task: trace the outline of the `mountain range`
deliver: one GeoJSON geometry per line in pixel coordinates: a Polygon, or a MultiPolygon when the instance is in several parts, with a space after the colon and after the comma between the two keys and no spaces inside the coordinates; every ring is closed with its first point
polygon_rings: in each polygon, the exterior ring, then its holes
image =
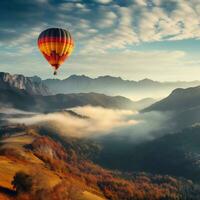
{"type": "Polygon", "coordinates": [[[23,90],[15,89],[11,89],[13,90],[0,90],[0,104],[9,107],[15,107],[13,108],[29,111],[46,112],[50,112],[55,111],[61,109],[69,108],[79,106],[84,106],[88,105],[95,106],[99,106],[107,108],[126,109],[133,109],[134,107],[134,102],[124,97],[118,96],[114,97],[103,95],[105,94],[91,93],[68,94],[60,94],[48,96],[36,95],[30,95],[30,94],[23,90]]]}
{"type": "Polygon", "coordinates": [[[129,109],[134,109],[136,110],[144,108],[150,105],[156,101],[150,98],[146,98],[138,101],[134,101],[134,102],[127,98],[120,96],[110,96],[93,92],[85,93],[87,92],[64,94],[56,94],[52,93],[44,81],[40,78],[36,76],[32,77],[26,77],[22,75],[13,75],[6,73],[0,72],[0,104],[11,106],[16,108],[25,110],[49,111],[77,106],[89,105],[96,106],[100,106],[108,108],[129,109]]]}
{"type": "Polygon", "coordinates": [[[43,83],[49,88],[50,92],[54,94],[63,93],[71,93],[90,92],[94,92],[101,93],[109,95],[118,95],[127,97],[133,99],[140,99],[148,97],[155,98],[162,98],[166,96],[173,90],[177,88],[185,88],[200,85],[200,81],[184,82],[185,81],[169,82],[162,82],[154,81],[150,79],[144,79],[139,81],[129,80],[124,80],[120,77],[105,76],[101,76],[96,78],[91,78],[84,75],[79,76],[73,75],[63,80],[55,79],[51,79],[43,80],[43,83]]]}
{"type": "Polygon", "coordinates": [[[170,93],[177,88],[185,88],[192,87],[200,85],[200,81],[196,81],[186,82],[182,81],[172,82],[162,82],[154,81],[150,79],[145,79],[138,81],[123,80],[122,78],[118,77],[106,76],[102,76],[95,78],[91,78],[84,75],[79,76],[77,75],[73,75],[67,78],[62,80],[58,79],[50,79],[42,80],[39,76],[30,77],[26,77],[22,75],[12,75],[8,73],[0,72],[0,89],[9,89],[16,88],[22,90],[24,90],[28,93],[34,95],[42,95],[44,96],[58,94],[84,93],[98,93],[105,94],[111,96],[124,96],[130,98],[134,100],[139,99],[146,99],[142,102],[149,102],[143,107],[150,105],[156,101],[151,97],[158,98],[162,98],[166,96],[170,93]]]}

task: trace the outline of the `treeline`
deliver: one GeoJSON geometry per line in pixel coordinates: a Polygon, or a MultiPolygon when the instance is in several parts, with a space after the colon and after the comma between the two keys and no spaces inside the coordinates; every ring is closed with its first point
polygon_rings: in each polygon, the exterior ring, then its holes
{"type": "Polygon", "coordinates": [[[200,187],[196,185],[189,181],[182,179],[177,179],[169,176],[151,175],[145,173],[135,174],[129,174],[129,180],[121,178],[123,175],[119,173],[106,170],[95,164],[87,160],[80,159],[75,150],[66,151],[64,147],[59,143],[46,136],[41,136],[34,140],[34,142],[28,147],[35,155],[46,163],[50,169],[62,174],[69,179],[72,178],[77,180],[92,188],[99,190],[103,193],[106,198],[113,200],[142,200],[146,199],[150,200],[165,199],[179,200],[186,199],[200,199],[200,187]]]}

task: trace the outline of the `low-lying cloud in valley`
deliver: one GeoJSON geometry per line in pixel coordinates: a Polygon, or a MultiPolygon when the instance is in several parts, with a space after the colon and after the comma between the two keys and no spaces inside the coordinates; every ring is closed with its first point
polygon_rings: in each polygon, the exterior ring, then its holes
{"type": "Polygon", "coordinates": [[[30,112],[17,109],[3,106],[1,107],[0,108],[0,113],[10,115],[18,115],[16,114],[25,115],[29,115],[38,114],[35,112],[30,112]]]}
{"type": "Polygon", "coordinates": [[[137,112],[122,110],[117,110],[107,109],[100,107],[85,106],[81,107],[72,108],[71,110],[80,115],[79,117],[71,114],[65,111],[58,112],[46,114],[36,114],[32,116],[28,117],[16,118],[8,118],[9,123],[23,123],[29,125],[38,124],[42,125],[47,126],[58,131],[58,133],[76,137],[86,137],[91,135],[104,134],[109,133],[117,128],[122,127],[133,125],[138,123],[137,121],[127,118],[137,112]]]}
{"type": "Polygon", "coordinates": [[[45,114],[41,113],[23,117],[11,117],[6,119],[11,123],[22,123],[28,125],[33,125],[38,124],[50,128],[54,130],[59,134],[76,137],[91,137],[112,136],[118,137],[118,136],[126,138],[128,137],[132,142],[135,142],[153,139],[157,137],[158,131],[162,129],[162,133],[158,134],[164,134],[163,130],[167,130],[168,128],[166,125],[172,114],[168,113],[153,112],[145,113],[138,113],[137,111],[127,110],[122,110],[110,109],[99,107],[88,106],[84,106],[80,107],[71,108],[70,111],[63,111],[52,113],[45,114]]]}

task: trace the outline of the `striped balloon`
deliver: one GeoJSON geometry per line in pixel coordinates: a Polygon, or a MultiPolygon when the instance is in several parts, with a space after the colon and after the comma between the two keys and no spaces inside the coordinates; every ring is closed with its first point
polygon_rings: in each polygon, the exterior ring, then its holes
{"type": "Polygon", "coordinates": [[[40,33],[38,40],[38,46],[41,52],[47,60],[53,67],[55,69],[54,74],[55,76],[56,72],[56,71],[63,62],[69,57],[73,50],[74,46],[74,42],[69,32],[63,29],[59,28],[50,28],[40,33]]]}

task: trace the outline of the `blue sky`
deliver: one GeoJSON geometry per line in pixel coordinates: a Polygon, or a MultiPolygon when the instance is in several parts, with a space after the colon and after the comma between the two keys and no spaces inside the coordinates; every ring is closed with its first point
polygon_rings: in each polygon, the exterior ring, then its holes
{"type": "Polygon", "coordinates": [[[12,0],[8,1],[0,1],[0,58],[1,62],[0,67],[2,71],[13,73],[21,73],[29,76],[38,75],[44,78],[52,78],[52,69],[37,49],[37,38],[40,32],[45,29],[51,27],[62,27],[69,30],[73,35],[75,42],[75,48],[73,54],[60,68],[58,78],[65,78],[72,74],[83,74],[94,77],[102,75],[107,75],[120,76],[126,79],[137,79],[149,78],[162,81],[185,80],[200,80],[200,1],[198,0],[33,0],[12,0]]]}

